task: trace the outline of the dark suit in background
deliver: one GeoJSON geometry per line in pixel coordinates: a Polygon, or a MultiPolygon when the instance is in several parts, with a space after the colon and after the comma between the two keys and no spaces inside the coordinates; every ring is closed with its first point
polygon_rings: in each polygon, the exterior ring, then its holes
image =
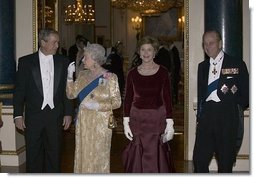
{"type": "Polygon", "coordinates": [[[123,65],[124,65],[124,58],[122,54],[123,48],[123,44],[121,41],[117,41],[117,42],[113,48],[112,46],[111,53],[108,55],[107,59],[107,63],[104,64],[103,67],[111,72],[116,74],[118,78],[119,87],[120,89],[121,95],[123,98],[124,91],[125,81],[123,65]]]}
{"type": "Polygon", "coordinates": [[[67,69],[69,61],[65,56],[55,55],[58,45],[59,37],[57,32],[52,29],[44,29],[40,32],[39,41],[41,42],[40,47],[41,52],[46,55],[53,55],[54,76],[52,76],[53,80],[53,98],[54,108],[49,107],[47,104],[45,108],[42,108],[42,104],[44,99],[43,90],[43,85],[41,71],[40,61],[38,52],[20,58],[19,61],[16,81],[14,95],[14,115],[16,127],[24,131],[26,144],[26,164],[27,172],[60,172],[60,156],[62,136],[62,130],[64,126],[65,131],[70,126],[73,110],[71,101],[67,99],[65,90],[66,86],[67,69]]]}
{"type": "Polygon", "coordinates": [[[76,44],[76,43],[70,47],[68,51],[68,55],[70,62],[70,63],[74,61],[76,61],[76,57],[78,52],[78,48],[76,44]]]}
{"type": "Polygon", "coordinates": [[[171,49],[171,53],[173,57],[172,56],[174,63],[173,61],[174,65],[174,69],[173,80],[172,84],[173,82],[173,104],[178,104],[178,85],[180,81],[181,77],[180,76],[181,63],[180,59],[179,52],[176,46],[175,47],[174,43],[171,49]]]}
{"type": "MultiPolygon", "coordinates": [[[[174,63],[172,58],[172,54],[171,54],[172,52],[167,49],[162,45],[159,48],[159,49],[154,59],[154,62],[165,67],[168,71],[171,79],[170,83],[173,83],[174,75],[173,77],[174,73],[174,63]]],[[[170,93],[173,93],[173,85],[171,85],[170,89],[170,93]]],[[[171,95],[171,99],[173,102],[173,95],[171,95]]]]}
{"type": "Polygon", "coordinates": [[[160,46],[159,50],[158,51],[154,60],[154,62],[163,66],[166,67],[171,75],[173,75],[174,67],[173,59],[172,58],[171,51],[167,50],[164,46],[160,46]]]}
{"type": "Polygon", "coordinates": [[[77,53],[78,53],[80,48],[82,48],[83,50],[84,46],[87,46],[87,44],[89,41],[89,40],[85,38],[85,37],[81,35],[77,35],[75,39],[75,44],[74,44],[70,47],[68,51],[68,55],[70,62],[70,63],[74,61],[76,61],[77,57],[77,53]]]}

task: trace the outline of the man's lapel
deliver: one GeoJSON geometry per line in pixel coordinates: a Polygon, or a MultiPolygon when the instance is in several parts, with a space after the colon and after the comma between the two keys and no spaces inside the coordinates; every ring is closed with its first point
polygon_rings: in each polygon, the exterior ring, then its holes
{"type": "Polygon", "coordinates": [[[204,91],[207,91],[208,84],[209,72],[210,62],[209,64],[209,59],[206,59],[203,72],[204,78],[203,83],[204,81],[204,86],[206,87],[204,91]]]}
{"type": "Polygon", "coordinates": [[[43,96],[42,80],[40,68],[39,57],[39,53],[37,53],[39,52],[35,53],[35,56],[33,62],[32,74],[34,78],[34,80],[42,96],[43,96]]]}
{"type": "Polygon", "coordinates": [[[60,62],[61,58],[60,60],[57,56],[53,55],[54,65],[54,95],[56,94],[61,78],[61,71],[63,67],[62,64],[64,63],[60,62]]]}

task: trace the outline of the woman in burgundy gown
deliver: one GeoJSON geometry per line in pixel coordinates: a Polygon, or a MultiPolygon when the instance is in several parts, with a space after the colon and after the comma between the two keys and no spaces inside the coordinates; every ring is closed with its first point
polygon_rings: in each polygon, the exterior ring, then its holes
{"type": "Polygon", "coordinates": [[[141,65],[130,70],[127,76],[126,85],[126,91],[124,101],[124,119],[123,123],[124,127],[124,134],[130,141],[123,152],[123,161],[125,172],[132,173],[165,173],[174,172],[174,168],[169,145],[167,142],[173,138],[174,130],[173,125],[170,86],[170,76],[167,69],[157,64],[153,60],[158,50],[158,41],[152,37],[146,36],[139,41],[138,46],[138,51],[142,61],[141,65]]]}

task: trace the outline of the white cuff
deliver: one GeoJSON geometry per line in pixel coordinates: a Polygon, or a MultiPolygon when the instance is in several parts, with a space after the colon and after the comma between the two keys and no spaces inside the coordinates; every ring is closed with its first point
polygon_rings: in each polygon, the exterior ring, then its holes
{"type": "Polygon", "coordinates": [[[125,122],[129,123],[129,121],[130,117],[123,117],[123,122],[125,122]]]}
{"type": "Polygon", "coordinates": [[[167,124],[172,123],[170,124],[174,125],[174,122],[172,118],[167,118],[166,120],[167,124]]]}
{"type": "Polygon", "coordinates": [[[73,78],[67,78],[67,82],[73,82],[73,78]]]}
{"type": "Polygon", "coordinates": [[[20,118],[24,117],[22,116],[15,116],[17,117],[13,118],[14,120],[20,118]]]}

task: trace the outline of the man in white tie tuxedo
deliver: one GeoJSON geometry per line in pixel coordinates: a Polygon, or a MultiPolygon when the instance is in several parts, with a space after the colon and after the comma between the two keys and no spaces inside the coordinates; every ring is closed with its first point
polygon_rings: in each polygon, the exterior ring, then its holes
{"type": "Polygon", "coordinates": [[[60,157],[62,134],[62,129],[68,129],[72,121],[73,108],[71,100],[67,99],[65,90],[66,86],[67,70],[69,62],[68,58],[56,54],[59,44],[59,33],[53,29],[42,29],[39,33],[39,50],[32,54],[20,58],[17,71],[15,88],[14,93],[14,120],[16,127],[25,132],[26,150],[26,164],[27,172],[33,172],[37,173],[46,172],[60,172],[60,157]]]}
{"type": "Polygon", "coordinates": [[[203,47],[206,54],[207,58],[198,65],[198,106],[195,144],[193,154],[194,172],[204,173],[209,172],[209,165],[214,154],[217,159],[219,173],[231,173],[240,146],[238,142],[239,134],[239,128],[241,128],[243,118],[240,116],[243,110],[247,108],[249,104],[249,76],[245,62],[241,59],[236,59],[222,51],[222,39],[220,33],[215,30],[209,30],[204,33],[203,38],[203,47]]]}

